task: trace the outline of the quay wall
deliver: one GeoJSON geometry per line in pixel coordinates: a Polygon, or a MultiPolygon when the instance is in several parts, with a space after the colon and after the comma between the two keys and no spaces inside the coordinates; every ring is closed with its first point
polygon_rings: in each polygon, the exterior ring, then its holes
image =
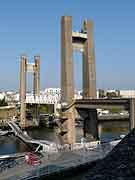
{"type": "Polygon", "coordinates": [[[14,116],[16,116],[16,107],[14,106],[3,106],[5,107],[0,107],[0,127],[5,126],[6,126],[5,120],[6,121],[8,119],[10,119],[14,116]]]}

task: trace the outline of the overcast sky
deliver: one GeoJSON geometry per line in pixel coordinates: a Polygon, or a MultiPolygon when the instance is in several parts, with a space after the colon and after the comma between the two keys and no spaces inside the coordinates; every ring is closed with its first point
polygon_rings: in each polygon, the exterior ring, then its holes
{"type": "MultiPolygon", "coordinates": [[[[135,0],[11,0],[0,0],[0,90],[18,90],[19,80],[19,70],[20,54],[27,54],[30,63],[31,61],[32,63],[34,55],[41,55],[41,88],[43,89],[49,87],[60,87],[60,19],[62,15],[69,15],[73,17],[73,30],[80,30],[84,19],[91,19],[94,23],[94,30],[97,76],[97,88],[112,89],[112,88],[119,89],[135,89],[135,0]]],[[[81,80],[82,73],[81,71],[82,67],[81,54],[77,53],[74,57],[75,80],[76,88],[81,88],[82,83],[81,80]]],[[[28,89],[32,86],[32,81],[30,74],[28,79],[29,85],[28,89]]]]}

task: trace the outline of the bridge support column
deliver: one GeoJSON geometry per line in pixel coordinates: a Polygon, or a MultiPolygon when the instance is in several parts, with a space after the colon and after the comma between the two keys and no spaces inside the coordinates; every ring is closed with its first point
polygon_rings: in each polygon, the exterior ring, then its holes
{"type": "Polygon", "coordinates": [[[61,138],[61,143],[63,144],[67,143],[68,144],[72,144],[76,142],[75,129],[75,118],[74,114],[75,115],[74,109],[73,107],[69,109],[64,112],[62,112],[62,115],[60,127],[60,133],[59,133],[61,137],[60,140],[61,138]]]}
{"type": "Polygon", "coordinates": [[[27,58],[24,56],[21,57],[20,72],[20,105],[21,103],[20,112],[20,118],[21,122],[19,123],[21,123],[21,127],[25,127],[26,125],[26,105],[25,101],[26,97],[26,70],[27,58]]]}
{"type": "Polygon", "coordinates": [[[33,74],[33,93],[35,97],[35,99],[37,95],[39,98],[40,94],[40,56],[36,56],[34,57],[35,63],[33,74]]]}
{"type": "Polygon", "coordinates": [[[73,51],[72,46],[72,18],[69,16],[63,16],[61,20],[61,100],[62,102],[71,103],[74,97],[74,90],[73,73],[73,68],[72,51],[73,51]]]}
{"type": "Polygon", "coordinates": [[[98,128],[98,123],[97,114],[97,110],[95,109],[81,109],[79,110],[78,111],[79,115],[81,116],[84,122],[83,123],[83,129],[84,137],[86,137],[90,135],[90,138],[99,139],[98,128]]]}
{"type": "Polygon", "coordinates": [[[89,109],[87,112],[87,116],[84,120],[84,137],[87,137],[87,134],[92,136],[92,138],[97,139],[99,139],[98,132],[98,125],[97,114],[97,110],[95,109],[89,109]]]}
{"type": "Polygon", "coordinates": [[[87,33],[87,39],[84,44],[83,61],[83,98],[96,98],[96,73],[95,56],[94,47],[93,30],[93,25],[92,21],[88,21],[88,20],[84,22],[84,29],[87,33]]]}
{"type": "MultiPolygon", "coordinates": [[[[73,62],[72,55],[73,51],[72,40],[72,17],[68,16],[63,16],[61,19],[61,102],[64,103],[71,104],[74,98],[74,90],[73,71],[73,62]]],[[[64,114],[67,120],[66,121],[62,123],[62,128],[61,132],[64,132],[60,134],[63,136],[61,136],[63,143],[67,143],[72,144],[75,142],[75,131],[74,112],[72,107],[71,109],[67,110],[64,114]]]]}
{"type": "Polygon", "coordinates": [[[135,99],[133,98],[131,99],[130,100],[130,111],[129,109],[130,117],[129,126],[129,130],[133,130],[131,129],[135,128],[135,99]]]}
{"type": "MultiPolygon", "coordinates": [[[[40,56],[35,56],[34,58],[35,64],[33,74],[33,91],[34,97],[35,99],[40,97],[40,56]]],[[[33,119],[34,122],[38,127],[39,123],[39,104],[35,104],[34,106],[33,119]]]]}
{"type": "Polygon", "coordinates": [[[32,111],[33,115],[33,123],[37,126],[39,126],[39,106],[40,105],[36,104],[32,106],[34,106],[33,109],[33,113],[32,111]]]}

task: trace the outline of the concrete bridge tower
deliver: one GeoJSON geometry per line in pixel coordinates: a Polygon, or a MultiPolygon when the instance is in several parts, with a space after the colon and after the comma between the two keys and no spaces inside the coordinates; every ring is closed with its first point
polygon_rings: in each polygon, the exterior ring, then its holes
{"type": "Polygon", "coordinates": [[[81,32],[73,32],[72,29],[72,17],[70,16],[63,16],[61,20],[61,82],[62,98],[62,102],[65,102],[70,103],[73,101],[74,97],[74,91],[73,70],[73,51],[78,51],[82,52],[83,58],[83,98],[96,98],[96,77],[95,56],[94,48],[93,27],[93,22],[88,20],[85,20],[81,32]]]}
{"type": "Polygon", "coordinates": [[[26,101],[25,103],[26,99],[26,70],[27,60],[26,56],[21,56],[20,69],[20,104],[21,102],[20,112],[21,126],[24,127],[26,126],[26,101]]]}
{"type": "MultiPolygon", "coordinates": [[[[24,128],[28,126],[28,125],[26,117],[26,88],[27,80],[26,82],[27,72],[29,72],[33,73],[33,94],[35,98],[39,96],[40,94],[40,58],[39,56],[35,56],[34,58],[35,62],[33,63],[27,63],[27,57],[25,56],[21,56],[20,69],[20,99],[21,107],[20,111],[21,127],[24,128]]],[[[35,115],[34,120],[38,125],[37,119],[38,105],[35,105],[35,115]]]]}
{"type": "MultiPolygon", "coordinates": [[[[82,52],[83,62],[82,61],[83,67],[83,98],[96,98],[96,76],[95,57],[94,46],[93,29],[93,25],[92,21],[86,20],[84,21],[82,30],[80,32],[76,32],[72,31],[72,17],[70,16],[63,16],[61,19],[61,102],[62,104],[66,104],[67,106],[73,103],[74,99],[74,95],[73,66],[73,51],[78,51],[82,52]]],[[[62,133],[63,135],[63,139],[65,143],[69,143],[71,144],[75,142],[75,135],[74,108],[70,108],[64,112],[65,119],[67,119],[62,123],[63,131],[66,133],[62,133]]]]}

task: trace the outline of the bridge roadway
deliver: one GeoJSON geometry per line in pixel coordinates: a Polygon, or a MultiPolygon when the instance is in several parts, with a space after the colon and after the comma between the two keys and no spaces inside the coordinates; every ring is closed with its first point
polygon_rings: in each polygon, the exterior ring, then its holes
{"type": "Polygon", "coordinates": [[[98,120],[101,121],[114,120],[129,120],[129,114],[122,115],[118,114],[107,114],[105,115],[98,115],[98,120]]]}
{"type": "Polygon", "coordinates": [[[53,151],[51,152],[55,151],[53,152],[57,151],[56,144],[52,142],[44,140],[37,140],[33,139],[21,130],[17,124],[13,121],[7,121],[7,123],[13,131],[17,137],[21,138],[20,139],[26,143],[37,144],[35,145],[42,146],[44,152],[53,151]]]}
{"type": "Polygon", "coordinates": [[[81,99],[75,100],[74,104],[75,108],[83,109],[87,108],[85,109],[110,109],[118,107],[118,108],[123,109],[129,110],[130,98],[124,99],[126,98],[117,98],[113,99],[114,98],[110,99],[81,99]]]}
{"type": "MultiPolygon", "coordinates": [[[[133,98],[120,98],[104,99],[106,98],[94,99],[89,98],[85,99],[79,99],[75,100],[70,104],[63,103],[62,106],[62,110],[64,118],[69,120],[73,120],[75,116],[74,109],[76,109],[80,116],[84,121],[84,126],[83,131],[85,136],[87,136],[87,134],[91,134],[94,138],[99,139],[98,124],[98,118],[97,109],[110,109],[117,108],[121,110],[127,110],[129,114],[129,120],[128,118],[129,124],[129,131],[135,128],[135,99],[133,98]]],[[[67,132],[65,136],[67,142],[71,142],[75,141],[75,132],[75,127],[72,126],[72,121],[65,121],[63,125],[65,133],[66,132],[67,132]],[[68,138],[70,137],[74,137],[74,138],[68,138]],[[64,128],[66,127],[68,127],[69,128],[64,128]]],[[[121,118],[117,119],[118,120],[123,119],[122,115],[121,118]]],[[[116,119],[115,117],[114,120],[116,119]]]]}

